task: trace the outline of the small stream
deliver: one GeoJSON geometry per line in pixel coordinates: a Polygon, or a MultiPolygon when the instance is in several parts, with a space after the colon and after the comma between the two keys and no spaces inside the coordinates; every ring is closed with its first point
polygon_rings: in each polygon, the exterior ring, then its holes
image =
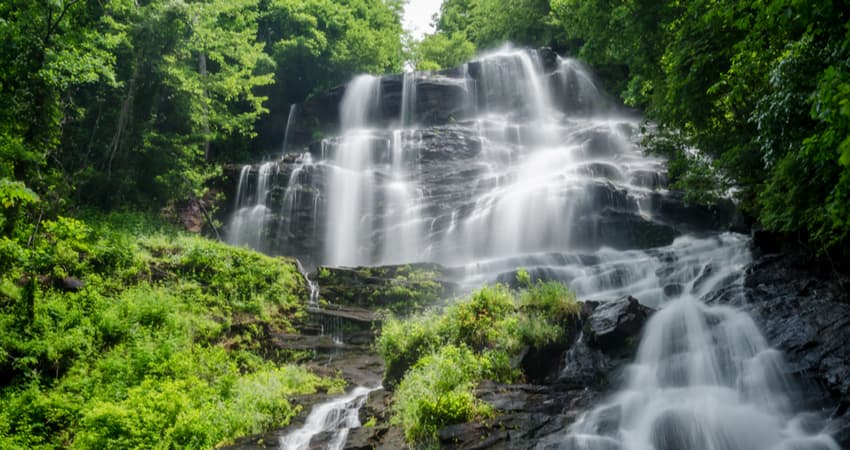
{"type": "Polygon", "coordinates": [[[325,444],[319,447],[328,450],[341,450],[345,443],[350,429],[360,427],[359,410],[365,403],[370,393],[382,387],[370,388],[359,386],[346,395],[334,398],[314,406],[307,418],[303,426],[281,438],[280,448],[284,450],[305,450],[309,448],[319,448],[315,445],[311,447],[310,443],[314,438],[323,433],[329,433],[329,437],[325,440],[325,444]]]}

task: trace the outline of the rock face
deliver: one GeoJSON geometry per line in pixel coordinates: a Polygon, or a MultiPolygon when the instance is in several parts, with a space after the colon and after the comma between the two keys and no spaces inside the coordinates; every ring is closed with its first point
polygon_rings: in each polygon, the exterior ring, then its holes
{"type": "Polygon", "coordinates": [[[636,148],[641,138],[638,117],[611,102],[596,86],[590,69],[544,49],[533,52],[517,52],[472,62],[460,68],[442,72],[384,76],[378,81],[380,94],[368,101],[368,124],[354,140],[340,131],[340,105],[348,87],[336,87],[300,105],[288,139],[288,153],[277,160],[271,177],[261,183],[258,166],[246,172],[234,166],[227,169],[221,187],[231,202],[219,209],[221,219],[227,223],[235,207],[263,215],[249,244],[259,241],[261,252],[297,256],[308,268],[322,264],[377,265],[430,260],[448,265],[483,259],[548,251],[595,251],[600,248],[645,249],[668,245],[685,232],[725,229],[736,223],[735,210],[729,202],[709,207],[687,204],[681,195],[668,193],[665,162],[645,155],[636,148]],[[339,221],[340,176],[358,175],[345,182],[352,194],[347,204],[355,211],[339,221]],[[262,211],[237,200],[256,196],[257,185],[267,188],[262,211]],[[415,86],[415,101],[402,108],[405,87],[415,86]],[[415,126],[401,123],[403,110],[412,109],[415,126]],[[347,251],[342,260],[333,254],[342,241],[347,251]],[[551,116],[553,123],[542,128],[539,116],[551,116]],[[534,83],[529,81],[528,66],[534,66],[534,83]],[[362,162],[346,161],[353,152],[362,162]],[[236,193],[236,185],[243,185],[244,193],[236,193]]]}
{"type": "MultiPolygon", "coordinates": [[[[432,73],[419,73],[415,80],[417,100],[413,111],[418,123],[425,125],[440,125],[473,117],[478,103],[484,104],[488,98],[482,87],[482,71],[480,62],[473,62],[460,67],[432,73]]],[[[297,119],[291,128],[288,143],[291,147],[305,146],[321,137],[336,134],[339,130],[339,109],[345,90],[344,84],[314,96],[298,106],[297,119]]],[[[404,75],[388,75],[381,78],[381,95],[375,125],[388,126],[398,122],[402,105],[404,75]]],[[[287,117],[280,117],[261,130],[264,142],[284,142],[287,117]]],[[[537,50],[542,70],[553,72],[557,67],[557,54],[547,47],[537,50]]],[[[491,104],[497,102],[507,104],[521,103],[521,99],[508,100],[502,97],[489,99],[491,104]]]]}
{"type": "Polygon", "coordinates": [[[315,276],[320,288],[320,298],[334,305],[351,306],[373,310],[384,309],[399,313],[408,313],[432,305],[452,296],[457,290],[457,284],[452,280],[453,276],[447,268],[436,264],[409,264],[397,266],[363,267],[353,268],[320,266],[315,276]]]}
{"type": "MultiPolygon", "coordinates": [[[[841,448],[850,448],[850,352],[850,278],[836,273],[805,256],[772,254],[763,256],[754,261],[748,270],[745,286],[746,303],[738,306],[747,311],[760,325],[770,344],[784,353],[789,369],[798,381],[801,390],[796,397],[810,409],[821,409],[834,419],[830,425],[841,448]]],[[[722,292],[710,301],[723,303],[726,299],[722,292]]]]}

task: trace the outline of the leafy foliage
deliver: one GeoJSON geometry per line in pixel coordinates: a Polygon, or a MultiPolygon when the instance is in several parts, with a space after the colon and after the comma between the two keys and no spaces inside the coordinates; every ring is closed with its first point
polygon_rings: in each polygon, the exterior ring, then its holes
{"type": "Polygon", "coordinates": [[[154,209],[201,194],[206,181],[220,173],[220,163],[247,158],[265,114],[287,111],[291,102],[304,100],[309,94],[341,82],[358,71],[379,72],[401,70],[401,1],[363,0],[336,2],[325,0],[237,0],[149,1],[109,0],[94,2],[75,0],[40,2],[14,0],[0,4],[0,36],[5,44],[0,51],[0,178],[23,184],[45,202],[41,206],[51,218],[76,203],[109,208],[128,204],[154,209]]]}
{"type": "Polygon", "coordinates": [[[107,216],[95,215],[84,220],[61,217],[43,222],[21,234],[23,240],[0,237],[0,374],[0,448],[147,448],[153,441],[163,447],[210,448],[233,437],[255,433],[287,423],[298,410],[286,399],[293,394],[340,388],[339,382],[322,379],[296,366],[278,366],[270,361],[287,355],[277,355],[262,344],[268,330],[291,331],[294,322],[300,320],[306,289],[293,261],[277,259],[183,234],[145,216],[117,214],[107,216]]]}
{"type": "Polygon", "coordinates": [[[395,421],[403,427],[407,441],[422,441],[434,438],[439,429],[447,425],[466,422],[478,417],[484,417],[493,413],[487,404],[475,399],[473,391],[477,380],[487,377],[490,371],[490,363],[486,357],[478,356],[464,346],[447,345],[420,359],[408,373],[398,387],[394,398],[395,421]]]}
{"type": "Polygon", "coordinates": [[[523,376],[513,359],[524,346],[539,347],[564,340],[575,325],[580,309],[573,293],[565,285],[555,282],[531,284],[530,280],[524,289],[515,292],[502,285],[485,287],[440,311],[430,310],[404,320],[391,317],[384,322],[376,347],[386,364],[384,386],[396,389],[394,400],[395,419],[404,429],[407,439],[411,441],[426,441],[434,438],[439,428],[489,414],[489,409],[474,398],[473,390],[480,381],[487,379],[502,382],[517,380],[523,376]]]}
{"type": "Polygon", "coordinates": [[[437,70],[459,66],[473,57],[476,49],[475,45],[467,39],[463,32],[455,32],[450,35],[443,33],[436,33],[425,36],[421,41],[413,43],[409,50],[410,54],[409,59],[416,70],[437,70]]]}

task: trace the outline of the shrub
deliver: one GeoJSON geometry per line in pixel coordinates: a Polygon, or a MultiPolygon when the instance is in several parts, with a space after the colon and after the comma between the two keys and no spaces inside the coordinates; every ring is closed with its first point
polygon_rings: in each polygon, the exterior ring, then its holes
{"type": "Polygon", "coordinates": [[[468,421],[489,414],[489,409],[474,398],[474,386],[486,379],[503,383],[522,378],[521,370],[514,365],[523,346],[539,347],[564,340],[569,327],[574,326],[580,308],[573,293],[563,284],[555,282],[539,282],[532,285],[529,280],[524,290],[515,292],[502,285],[485,287],[441,311],[431,310],[403,320],[393,317],[386,319],[376,343],[377,352],[384,358],[386,366],[384,385],[389,389],[396,388],[393,408],[395,421],[403,427],[407,439],[411,441],[426,441],[435,437],[438,430],[446,425],[468,421]]]}
{"type": "Polygon", "coordinates": [[[422,441],[435,438],[438,430],[447,425],[465,422],[477,417],[482,417],[493,413],[486,405],[476,400],[473,390],[477,382],[487,371],[488,364],[465,346],[448,345],[421,359],[410,371],[399,385],[395,395],[394,410],[394,420],[403,427],[406,438],[410,441],[422,441]]]}

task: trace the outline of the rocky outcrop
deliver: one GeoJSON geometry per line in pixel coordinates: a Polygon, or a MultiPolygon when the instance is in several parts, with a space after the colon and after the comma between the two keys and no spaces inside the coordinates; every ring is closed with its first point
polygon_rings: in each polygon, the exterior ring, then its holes
{"type": "MultiPolygon", "coordinates": [[[[442,125],[469,118],[475,113],[477,108],[487,100],[487,94],[480,91],[482,73],[480,62],[472,62],[465,66],[437,72],[418,72],[415,80],[417,101],[413,113],[417,123],[424,125],[442,125]]],[[[297,106],[296,119],[290,130],[288,144],[290,148],[304,147],[319,138],[336,134],[339,128],[339,107],[346,88],[343,84],[313,96],[297,106]]],[[[388,75],[381,78],[381,92],[377,117],[372,118],[376,125],[386,126],[400,121],[404,75],[388,75]]],[[[283,143],[285,135],[287,117],[280,116],[261,130],[264,142],[283,143]]],[[[557,68],[557,54],[547,47],[537,51],[544,72],[554,72],[557,68]]],[[[490,99],[490,103],[506,103],[504,97],[490,99]]]]}
{"type": "MultiPolygon", "coordinates": [[[[426,125],[446,124],[452,121],[468,118],[475,112],[475,107],[471,100],[475,83],[464,78],[462,73],[448,71],[439,73],[420,73],[415,80],[417,99],[414,112],[417,122],[426,125]]],[[[338,86],[311,98],[299,106],[295,122],[290,130],[289,143],[290,148],[304,147],[321,137],[337,134],[339,130],[339,107],[346,86],[338,86]]],[[[377,115],[371,121],[377,126],[388,126],[399,121],[402,105],[403,75],[389,75],[381,78],[381,92],[377,115]]],[[[268,131],[278,135],[279,141],[283,143],[285,127],[268,131]]]]}
{"type": "Polygon", "coordinates": [[[637,344],[636,340],[639,336],[643,326],[653,310],[641,304],[638,299],[631,296],[627,296],[613,301],[600,303],[596,302],[586,302],[587,307],[593,303],[597,304],[587,322],[586,331],[590,345],[597,348],[606,353],[611,354],[633,353],[637,344]]]}
{"type": "Polygon", "coordinates": [[[395,313],[406,314],[436,304],[442,300],[451,296],[457,291],[457,284],[452,280],[453,276],[447,268],[436,264],[409,264],[397,266],[363,267],[350,268],[320,266],[315,275],[320,287],[320,299],[334,305],[350,306],[372,310],[388,310],[395,313]]]}

